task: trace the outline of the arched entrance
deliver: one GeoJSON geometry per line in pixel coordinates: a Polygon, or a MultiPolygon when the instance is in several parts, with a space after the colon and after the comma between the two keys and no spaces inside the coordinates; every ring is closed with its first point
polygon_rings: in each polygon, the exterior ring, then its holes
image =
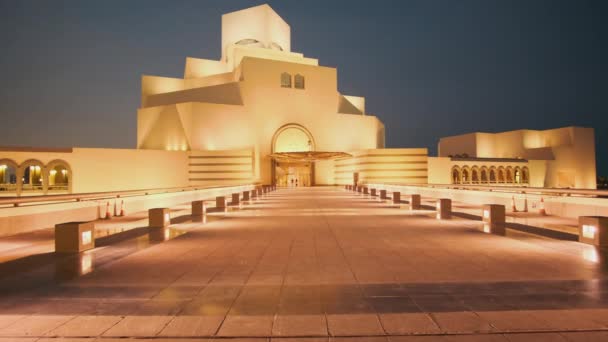
{"type": "MultiPolygon", "coordinates": [[[[284,160],[278,161],[272,159],[272,182],[278,186],[288,187],[305,186],[309,186],[314,185],[314,162],[310,161],[284,160]]],[[[272,144],[272,153],[293,152],[304,152],[315,151],[315,143],[311,133],[304,127],[298,124],[289,124],[283,126],[277,130],[273,137],[272,144]]]]}

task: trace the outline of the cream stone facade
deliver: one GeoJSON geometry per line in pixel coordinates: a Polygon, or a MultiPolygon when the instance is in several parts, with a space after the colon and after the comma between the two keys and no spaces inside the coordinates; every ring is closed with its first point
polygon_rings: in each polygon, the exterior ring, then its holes
{"type": "Polygon", "coordinates": [[[427,148],[385,148],[385,126],[377,117],[367,112],[364,97],[342,94],[339,89],[336,68],[321,66],[319,60],[291,50],[291,30],[289,25],[266,4],[222,15],[221,60],[212,60],[186,57],[183,78],[142,76],[141,105],[137,112],[137,149],[101,149],[79,148],[61,149],[9,148],[0,149],[0,195],[8,196],[38,194],[75,193],[178,187],[200,187],[260,183],[284,186],[302,186],[365,183],[434,184],[504,184],[545,187],[595,188],[595,163],[593,129],[573,127],[543,131],[524,130],[494,134],[474,133],[440,139],[438,157],[428,158],[427,148]]]}
{"type": "Polygon", "coordinates": [[[492,184],[556,188],[575,188],[596,189],[595,141],[593,128],[566,127],[547,130],[520,130],[497,133],[474,133],[442,138],[438,145],[439,158],[429,158],[429,184],[492,184]]]}

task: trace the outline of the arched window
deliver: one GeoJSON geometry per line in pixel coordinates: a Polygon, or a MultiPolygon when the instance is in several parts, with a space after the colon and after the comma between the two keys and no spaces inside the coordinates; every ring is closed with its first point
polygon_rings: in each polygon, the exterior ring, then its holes
{"type": "Polygon", "coordinates": [[[490,183],[496,183],[497,179],[496,173],[496,169],[493,167],[492,167],[489,172],[489,177],[490,183]]]}
{"type": "Polygon", "coordinates": [[[16,163],[11,160],[5,159],[0,161],[0,192],[17,192],[17,171],[18,167],[16,163]]]}
{"type": "Polygon", "coordinates": [[[522,183],[527,184],[529,183],[529,169],[527,167],[523,167],[522,172],[522,183]]]}
{"type": "Polygon", "coordinates": [[[461,177],[461,183],[466,184],[470,182],[469,171],[468,167],[464,167],[462,170],[461,177]]]}
{"type": "Polygon", "coordinates": [[[287,88],[291,88],[292,86],[292,81],[291,74],[285,72],[281,74],[281,87],[287,88]]]}
{"type": "Polygon", "coordinates": [[[41,161],[35,160],[28,160],[20,166],[22,181],[22,191],[44,191],[43,184],[43,169],[44,167],[41,161]]]}
{"type": "Polygon", "coordinates": [[[471,182],[474,184],[478,184],[479,182],[479,171],[477,167],[473,167],[471,170],[471,182]]]}
{"type": "Polygon", "coordinates": [[[65,162],[61,160],[56,160],[49,163],[46,168],[48,171],[47,178],[48,176],[48,192],[71,192],[71,171],[69,165],[65,162]]]}
{"type": "Polygon", "coordinates": [[[500,183],[504,183],[505,181],[505,179],[504,168],[500,167],[499,168],[497,172],[497,182],[500,183]]]}
{"type": "Polygon", "coordinates": [[[488,183],[488,171],[486,167],[482,167],[480,171],[480,179],[481,183],[488,183]]]}
{"type": "Polygon", "coordinates": [[[514,170],[514,179],[515,183],[520,184],[522,180],[521,177],[521,171],[519,167],[516,167],[514,170]]]}
{"type": "Polygon", "coordinates": [[[294,77],[294,87],[297,89],[305,89],[305,80],[304,76],[300,75],[301,74],[296,74],[294,77]]]}
{"type": "Polygon", "coordinates": [[[452,169],[452,184],[459,184],[460,182],[460,171],[458,166],[454,166],[452,169]]]}
{"type": "Polygon", "coordinates": [[[514,183],[513,170],[511,167],[507,167],[506,172],[506,183],[514,183]]]}

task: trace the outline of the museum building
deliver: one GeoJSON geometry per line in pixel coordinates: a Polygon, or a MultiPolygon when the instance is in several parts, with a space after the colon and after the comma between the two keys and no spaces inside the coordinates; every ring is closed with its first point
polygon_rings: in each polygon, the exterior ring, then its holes
{"type": "Polygon", "coordinates": [[[291,50],[291,27],[267,4],[222,15],[221,60],[186,58],[183,78],[143,75],[141,105],[137,112],[137,149],[53,148],[0,148],[0,194],[7,196],[34,194],[73,193],[193,186],[198,187],[237,184],[261,183],[288,186],[337,185],[356,183],[445,184],[495,184],[523,186],[595,188],[595,158],[593,129],[573,127],[544,131],[523,130],[496,134],[476,133],[440,139],[438,157],[429,158],[427,148],[385,148],[385,126],[377,117],[367,112],[364,97],[342,94],[339,90],[336,68],[320,66],[318,60],[291,50]]]}

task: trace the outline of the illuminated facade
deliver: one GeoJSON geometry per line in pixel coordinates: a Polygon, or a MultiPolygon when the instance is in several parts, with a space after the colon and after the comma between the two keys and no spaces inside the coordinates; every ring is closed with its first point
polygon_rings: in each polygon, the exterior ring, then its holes
{"type": "Polygon", "coordinates": [[[141,106],[137,112],[137,149],[92,149],[88,148],[48,149],[12,148],[0,149],[0,195],[74,193],[192,186],[208,186],[251,183],[277,184],[281,186],[300,186],[363,183],[452,184],[489,184],[534,186],[595,188],[595,163],[593,130],[573,127],[544,131],[523,130],[496,134],[476,133],[440,139],[438,158],[428,158],[426,148],[385,148],[385,127],[378,118],[366,112],[365,98],[339,93],[336,68],[320,66],[319,60],[291,51],[290,26],[266,4],[226,14],[222,18],[221,60],[186,58],[183,78],[143,76],[141,106]]]}

